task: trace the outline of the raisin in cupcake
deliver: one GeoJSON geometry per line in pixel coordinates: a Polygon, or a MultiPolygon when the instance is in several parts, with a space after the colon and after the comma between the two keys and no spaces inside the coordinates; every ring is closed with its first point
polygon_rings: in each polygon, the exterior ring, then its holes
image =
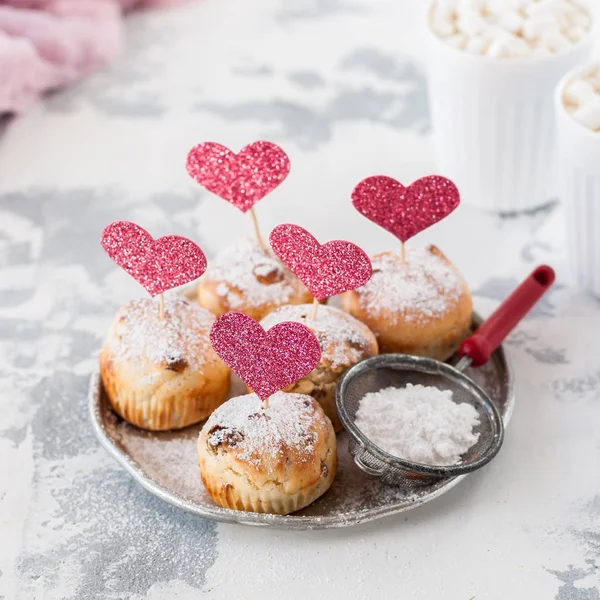
{"type": "Polygon", "coordinates": [[[245,511],[278,514],[287,514],[304,508],[327,491],[334,479],[337,467],[336,438],[331,423],[317,402],[305,395],[278,392],[270,396],[267,409],[254,393],[230,399],[213,413],[201,430],[198,442],[199,465],[203,482],[211,498],[222,507],[245,511]]]}
{"type": "Polygon", "coordinates": [[[152,430],[179,429],[206,419],[226,398],[229,390],[230,370],[214,352],[209,339],[210,328],[216,319],[213,314],[177,295],[166,296],[164,319],[159,318],[159,299],[143,299],[130,302],[117,313],[100,356],[100,369],[105,390],[112,407],[123,419],[140,428],[152,430]]]}
{"type": "Polygon", "coordinates": [[[198,289],[199,304],[219,316],[229,311],[244,312],[258,321],[279,306],[289,304],[300,304],[312,301],[312,295],[294,274],[277,259],[271,252],[265,253],[254,239],[244,239],[235,245],[227,248],[218,254],[200,281],[198,289]]]}
{"type": "Polygon", "coordinates": [[[373,273],[372,278],[364,287],[342,294],[342,308],[368,326],[376,336],[379,343],[380,352],[391,353],[395,352],[446,360],[456,352],[462,340],[469,335],[472,321],[472,299],[466,282],[458,271],[435,245],[423,248],[407,249],[404,263],[399,253],[385,252],[372,257],[373,273]]]}
{"type": "Polygon", "coordinates": [[[321,347],[321,360],[315,369],[298,381],[285,389],[285,391],[302,394],[308,394],[320,403],[325,413],[332,422],[336,431],[342,430],[342,424],[337,413],[335,398],[335,391],[338,379],[347,368],[360,361],[378,353],[378,344],[374,335],[366,325],[350,315],[332,306],[319,306],[315,318],[311,318],[313,305],[304,305],[284,306],[274,311],[261,321],[261,325],[267,330],[278,323],[286,321],[293,321],[301,323],[311,329],[318,339],[321,347]]]}

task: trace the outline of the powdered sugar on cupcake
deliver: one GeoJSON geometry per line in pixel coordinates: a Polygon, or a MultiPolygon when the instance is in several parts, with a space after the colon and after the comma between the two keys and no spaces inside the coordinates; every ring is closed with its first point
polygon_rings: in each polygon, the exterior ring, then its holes
{"type": "Polygon", "coordinates": [[[470,53],[499,58],[510,58],[530,56],[544,56],[565,51],[589,33],[591,26],[591,17],[585,8],[573,0],[439,0],[434,4],[430,17],[430,23],[433,30],[437,35],[449,44],[470,53]]]}
{"type": "Polygon", "coordinates": [[[416,463],[441,466],[457,464],[460,460],[462,455],[478,441],[479,435],[472,430],[480,423],[476,409],[468,403],[455,404],[452,399],[452,391],[429,386],[407,384],[405,388],[389,387],[376,392],[366,394],[361,400],[355,418],[356,425],[373,443],[390,454],[416,463]]]}
{"type": "Polygon", "coordinates": [[[121,310],[109,335],[109,346],[113,360],[139,362],[149,361],[154,364],[172,366],[174,370],[185,364],[195,369],[203,366],[207,352],[213,352],[209,342],[208,333],[215,318],[210,312],[189,301],[179,295],[174,294],[165,296],[165,318],[159,319],[159,299],[143,299],[132,301],[121,310]]]}
{"type": "Polygon", "coordinates": [[[441,317],[458,301],[464,290],[462,279],[450,264],[437,255],[431,247],[406,250],[406,259],[404,263],[399,254],[385,253],[372,258],[373,276],[367,284],[357,290],[361,295],[362,301],[366,303],[370,312],[377,315],[388,314],[397,321],[399,317],[409,322],[425,318],[441,317]]]}
{"type": "Polygon", "coordinates": [[[334,307],[328,306],[319,306],[315,320],[311,318],[313,307],[306,304],[304,305],[290,305],[282,307],[269,314],[261,321],[261,325],[266,329],[272,328],[275,324],[286,321],[295,321],[307,326],[314,332],[320,342],[322,354],[322,360],[330,362],[333,368],[355,363],[363,358],[365,349],[372,343],[365,326],[352,316],[334,307]]]}
{"type": "Polygon", "coordinates": [[[221,251],[210,264],[205,276],[209,280],[221,282],[216,287],[216,293],[225,299],[230,309],[235,310],[243,305],[258,306],[271,303],[276,304],[283,304],[291,299],[295,289],[290,283],[291,274],[271,253],[266,254],[253,239],[248,238],[221,251]]]}
{"type": "Polygon", "coordinates": [[[311,456],[314,450],[314,435],[311,431],[315,418],[315,410],[312,399],[304,395],[278,392],[270,396],[267,409],[262,408],[262,402],[254,393],[233,398],[213,412],[204,427],[207,432],[207,443],[215,448],[222,444],[239,449],[238,457],[253,464],[260,464],[262,455],[268,454],[274,457],[278,455],[285,456],[290,449],[307,457],[311,456]]]}

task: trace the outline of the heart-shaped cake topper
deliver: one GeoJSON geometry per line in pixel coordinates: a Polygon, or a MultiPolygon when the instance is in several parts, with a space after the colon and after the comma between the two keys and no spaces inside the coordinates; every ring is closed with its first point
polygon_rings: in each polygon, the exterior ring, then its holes
{"type": "Polygon", "coordinates": [[[210,337],[213,348],[221,358],[257,395],[263,402],[273,394],[297,381],[312,371],[321,360],[321,351],[318,339],[308,327],[296,322],[282,322],[265,331],[259,323],[248,315],[237,312],[230,312],[219,317],[212,327],[210,337]]]}
{"type": "Polygon", "coordinates": [[[244,213],[251,209],[256,203],[273,190],[286,178],[290,170],[290,161],[285,152],[276,144],[266,141],[257,141],[246,146],[237,154],[217,143],[205,142],[196,146],[189,152],[186,165],[189,175],[205,188],[231,203],[244,213]]]}
{"type": "Polygon", "coordinates": [[[137,281],[153,296],[189,282],[201,276],[206,269],[207,263],[203,251],[192,241],[182,236],[170,235],[155,239],[145,230],[133,222],[125,221],[117,221],[108,225],[104,230],[101,237],[101,244],[111,259],[120,266],[137,281]]]}
{"type": "Polygon", "coordinates": [[[281,224],[273,229],[270,236],[270,242],[274,252],[306,286],[316,299],[320,301],[343,292],[362,286],[369,280],[372,274],[372,267],[369,257],[361,248],[351,242],[339,240],[328,242],[322,246],[307,230],[293,224],[281,224]]]}
{"type": "Polygon", "coordinates": [[[374,176],[366,178],[357,185],[352,192],[352,203],[359,212],[394,235],[403,243],[418,233],[441,220],[453,211],[459,205],[460,199],[459,191],[453,182],[441,176],[434,175],[421,178],[406,187],[393,178],[385,176],[374,176]]]}

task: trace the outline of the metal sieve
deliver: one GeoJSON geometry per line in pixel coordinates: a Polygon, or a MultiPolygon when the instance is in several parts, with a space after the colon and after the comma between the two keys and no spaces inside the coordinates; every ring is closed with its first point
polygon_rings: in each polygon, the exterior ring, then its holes
{"type": "Polygon", "coordinates": [[[463,372],[469,367],[479,367],[489,360],[492,353],[549,288],[555,279],[554,271],[549,266],[539,266],[532,273],[472,335],[462,343],[458,353],[459,359],[455,366],[432,359],[400,354],[384,354],[361,361],[350,368],[340,378],[336,391],[336,405],[341,420],[349,434],[349,449],[358,467],[367,474],[382,477],[387,483],[416,485],[430,483],[432,479],[451,477],[471,472],[487,464],[498,452],[503,442],[504,432],[502,419],[494,403],[486,392],[463,372]],[[450,390],[456,403],[468,403],[476,409],[480,422],[475,431],[479,436],[478,442],[464,454],[458,464],[446,466],[415,463],[389,454],[368,438],[356,425],[355,416],[363,395],[389,387],[404,387],[409,383],[436,387],[442,390],[450,390]]]}

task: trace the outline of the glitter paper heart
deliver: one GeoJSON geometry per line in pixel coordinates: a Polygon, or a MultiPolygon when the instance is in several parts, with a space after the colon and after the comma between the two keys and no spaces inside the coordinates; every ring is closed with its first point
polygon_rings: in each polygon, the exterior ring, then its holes
{"type": "Polygon", "coordinates": [[[153,296],[189,282],[201,276],[206,269],[207,263],[203,251],[192,241],[182,236],[170,235],[155,239],[141,227],[132,222],[124,221],[117,221],[108,225],[104,230],[101,237],[101,244],[111,259],[119,265],[146,289],[153,296]]]}
{"type": "Polygon", "coordinates": [[[263,400],[278,391],[297,381],[312,371],[321,360],[320,344],[314,333],[308,327],[296,322],[283,322],[274,326],[266,332],[258,322],[249,316],[238,312],[229,312],[218,318],[211,329],[210,338],[213,347],[222,360],[263,400]]]}
{"type": "Polygon", "coordinates": [[[443,177],[434,175],[421,178],[407,187],[391,177],[383,176],[374,176],[366,178],[355,187],[352,193],[352,202],[355,208],[366,217],[391,233],[404,243],[413,236],[441,220],[453,211],[459,205],[460,195],[454,183],[443,177]]]}
{"type": "Polygon", "coordinates": [[[224,146],[211,142],[205,142],[196,146],[189,152],[186,165],[189,175],[205,188],[231,203],[243,212],[247,212],[253,205],[278,186],[288,175],[290,168],[290,161],[285,152],[278,145],[265,141],[258,141],[244,147],[237,155],[224,146]]]}
{"type": "Polygon", "coordinates": [[[369,258],[363,250],[351,242],[338,240],[321,245],[307,230],[292,224],[281,224],[271,231],[270,242],[274,252],[306,286],[313,295],[320,301],[343,292],[362,286],[369,280],[372,274],[372,266],[369,258]]]}

